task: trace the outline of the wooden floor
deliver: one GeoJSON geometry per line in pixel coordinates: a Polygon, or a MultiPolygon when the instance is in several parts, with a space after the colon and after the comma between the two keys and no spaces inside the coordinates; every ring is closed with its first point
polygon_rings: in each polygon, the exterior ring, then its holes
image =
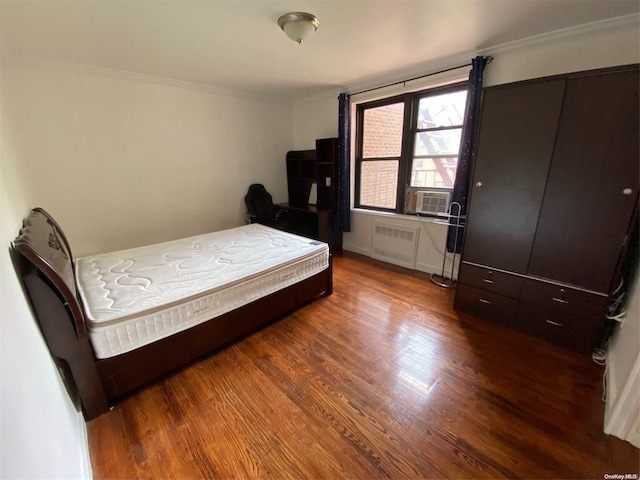
{"type": "Polygon", "coordinates": [[[602,369],[587,358],[507,329],[452,310],[453,291],[434,286],[425,275],[388,267],[357,255],[348,253],[334,255],[334,292],[224,350],[122,400],[112,411],[87,424],[94,478],[314,478],[474,478],[605,478],[604,474],[638,474],[638,450],[617,439],[603,434],[602,369]]]}

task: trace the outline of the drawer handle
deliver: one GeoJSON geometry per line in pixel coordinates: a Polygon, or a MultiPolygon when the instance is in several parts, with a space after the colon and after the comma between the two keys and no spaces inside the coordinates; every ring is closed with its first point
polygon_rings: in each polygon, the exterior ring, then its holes
{"type": "Polygon", "coordinates": [[[565,304],[567,304],[570,302],[567,300],[555,297],[552,297],[552,299],[553,301],[565,304]]]}
{"type": "Polygon", "coordinates": [[[555,326],[562,327],[563,325],[564,324],[560,323],[550,320],[547,319],[546,322],[550,324],[555,326]]]}
{"type": "Polygon", "coordinates": [[[478,300],[482,303],[489,304],[491,304],[491,302],[485,299],[481,298],[478,300]]]}
{"type": "Polygon", "coordinates": [[[495,282],[495,281],[488,279],[482,279],[483,282],[490,284],[494,284],[495,282]]]}

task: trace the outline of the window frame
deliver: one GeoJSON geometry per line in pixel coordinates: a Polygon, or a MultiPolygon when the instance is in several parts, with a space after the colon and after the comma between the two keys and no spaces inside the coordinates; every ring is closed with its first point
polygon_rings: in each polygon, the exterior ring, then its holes
{"type": "MultiPolygon", "coordinates": [[[[425,189],[441,191],[452,191],[452,188],[433,187],[411,187],[412,162],[414,157],[415,141],[417,133],[426,129],[417,129],[419,101],[424,98],[468,89],[468,80],[447,85],[360,103],[356,105],[356,134],[354,166],[355,170],[354,193],[354,208],[391,213],[406,214],[414,214],[410,212],[405,212],[405,197],[407,193],[425,189]],[[363,158],[364,112],[369,109],[376,108],[397,103],[404,103],[403,123],[400,155],[396,157],[381,157],[363,158]],[[396,188],[396,208],[387,208],[368,205],[363,205],[360,200],[361,196],[362,163],[367,162],[383,161],[386,160],[398,160],[398,174],[396,188]]],[[[445,129],[460,128],[451,126],[445,129]]],[[[445,157],[447,155],[441,155],[437,158],[445,157]]],[[[465,124],[463,118],[462,129],[465,124]]],[[[457,156],[459,159],[460,149],[457,156]]]]}

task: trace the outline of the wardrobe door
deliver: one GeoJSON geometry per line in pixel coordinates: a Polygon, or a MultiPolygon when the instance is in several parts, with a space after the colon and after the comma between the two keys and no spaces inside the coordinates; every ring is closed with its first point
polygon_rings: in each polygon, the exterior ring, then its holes
{"type": "Polygon", "coordinates": [[[639,147],[638,69],[628,71],[568,79],[557,139],[528,272],[532,275],[577,285],[596,292],[609,293],[619,258],[623,248],[638,195],[639,179],[639,147]]]}
{"type": "Polygon", "coordinates": [[[560,114],[565,83],[564,78],[514,84],[489,88],[483,94],[483,103],[477,157],[469,205],[463,257],[465,261],[519,273],[526,272],[547,176],[560,114]]]}

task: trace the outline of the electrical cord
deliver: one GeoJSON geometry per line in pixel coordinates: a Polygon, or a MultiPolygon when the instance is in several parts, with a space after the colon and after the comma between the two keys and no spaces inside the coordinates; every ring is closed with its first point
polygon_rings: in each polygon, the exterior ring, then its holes
{"type": "Polygon", "coordinates": [[[611,320],[615,320],[621,323],[623,323],[623,321],[626,317],[627,312],[628,311],[624,310],[622,311],[616,315],[606,315],[606,318],[611,320]]]}
{"type": "Polygon", "coordinates": [[[427,223],[434,223],[432,222],[425,222],[423,221],[423,217],[417,213],[415,214],[419,221],[419,222],[422,228],[425,232],[429,238],[433,246],[435,251],[440,255],[444,256],[446,254],[441,250],[439,249],[435,240],[432,235],[429,231],[424,224],[427,223]]]}
{"type": "MultiPolygon", "coordinates": [[[[624,305],[624,300],[626,292],[623,291],[617,296],[608,308],[605,317],[610,320],[614,320],[622,324],[626,318],[627,310],[624,305]]],[[[619,293],[623,285],[623,279],[622,279],[617,289],[613,292],[613,296],[619,293]]]]}
{"type": "Polygon", "coordinates": [[[603,389],[602,398],[602,402],[606,402],[607,396],[607,384],[606,380],[609,366],[607,364],[603,373],[603,378],[602,383],[603,389]]]}
{"type": "Polygon", "coordinates": [[[595,363],[603,366],[607,365],[607,353],[604,349],[598,348],[596,348],[592,353],[592,358],[595,363]]]}
{"type": "Polygon", "coordinates": [[[606,378],[608,370],[607,355],[606,350],[600,348],[596,348],[592,353],[592,357],[593,361],[597,364],[605,367],[602,378],[602,387],[603,389],[601,398],[602,402],[606,402],[606,394],[607,390],[606,383],[606,378]]]}
{"type": "MultiPolygon", "coordinates": [[[[608,320],[613,320],[621,323],[621,326],[626,317],[627,311],[624,304],[624,300],[626,292],[622,290],[624,284],[624,280],[622,277],[618,286],[612,294],[615,298],[607,310],[605,317],[608,320]]],[[[605,367],[603,374],[602,384],[603,390],[602,397],[602,401],[606,403],[607,389],[607,382],[606,380],[609,367],[608,360],[608,351],[604,348],[595,348],[592,353],[592,360],[597,364],[605,367]]]]}
{"type": "Polygon", "coordinates": [[[621,289],[624,283],[624,279],[622,276],[620,279],[620,283],[617,288],[616,288],[612,294],[612,295],[616,295],[621,289]]]}

